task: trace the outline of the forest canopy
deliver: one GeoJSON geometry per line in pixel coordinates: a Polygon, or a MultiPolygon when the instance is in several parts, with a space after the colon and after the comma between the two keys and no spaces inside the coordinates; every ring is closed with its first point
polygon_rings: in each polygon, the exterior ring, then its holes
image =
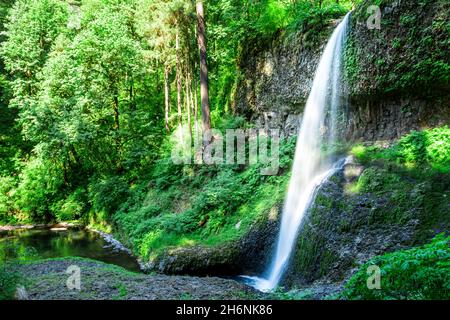
{"type": "MultiPolygon", "coordinates": [[[[177,126],[184,125],[195,131],[205,120],[204,100],[200,93],[200,63],[198,2],[184,0],[22,0],[12,1],[2,0],[0,6],[2,36],[0,49],[1,125],[0,167],[1,191],[0,220],[6,222],[39,220],[46,221],[79,219],[89,212],[105,212],[108,217],[127,199],[133,186],[148,182],[154,175],[158,163],[167,159],[170,148],[170,136],[177,126]]],[[[239,58],[248,40],[264,39],[278,32],[294,32],[323,27],[332,19],[339,17],[353,5],[352,1],[223,0],[199,2],[204,6],[206,83],[209,91],[207,120],[215,127],[233,124],[233,106],[232,102],[239,76],[239,58]]]]}

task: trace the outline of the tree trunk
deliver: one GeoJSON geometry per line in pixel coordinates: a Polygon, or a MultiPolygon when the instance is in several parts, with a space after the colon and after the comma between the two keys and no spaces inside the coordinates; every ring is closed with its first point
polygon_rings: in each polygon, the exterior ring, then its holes
{"type": "Polygon", "coordinates": [[[189,132],[189,136],[191,139],[192,140],[191,121],[191,97],[189,93],[190,89],[190,74],[188,70],[186,70],[185,87],[185,95],[187,114],[187,123],[189,132]]]}
{"type": "Polygon", "coordinates": [[[164,84],[165,104],[165,127],[167,132],[170,132],[169,123],[169,111],[170,103],[169,96],[170,98],[169,91],[169,78],[168,80],[169,74],[169,68],[168,66],[164,66],[164,84]]]}
{"type": "Polygon", "coordinates": [[[120,127],[120,122],[119,103],[119,99],[117,91],[114,97],[114,102],[113,106],[114,110],[114,126],[116,137],[115,137],[117,153],[118,154],[117,159],[117,172],[120,173],[124,170],[123,169],[121,161],[121,148],[120,127]]]}
{"type": "Polygon", "coordinates": [[[196,77],[194,80],[194,126],[195,132],[197,135],[198,131],[198,83],[196,77]]]}
{"type": "Polygon", "coordinates": [[[180,48],[179,43],[179,34],[177,29],[176,38],[176,68],[177,88],[177,99],[178,117],[179,125],[182,125],[182,100],[181,102],[182,96],[181,98],[182,90],[182,83],[181,76],[182,78],[181,72],[179,48],[180,48]]]}
{"type": "MultiPolygon", "coordinates": [[[[206,38],[206,30],[204,16],[204,9],[202,1],[197,1],[196,8],[198,20],[198,42],[200,53],[200,87],[201,97],[202,119],[203,132],[205,133],[210,130],[211,126],[210,115],[210,111],[208,91],[208,78],[207,61],[206,38]]],[[[210,137],[204,137],[204,141],[207,145],[210,141],[210,137]]]]}
{"type": "Polygon", "coordinates": [[[118,95],[115,95],[114,98],[114,128],[117,132],[120,130],[120,126],[119,117],[120,117],[119,110],[119,102],[118,95]]]}
{"type": "Polygon", "coordinates": [[[136,109],[136,104],[134,94],[134,81],[132,78],[131,81],[129,89],[129,95],[131,110],[135,111],[136,109]]]}

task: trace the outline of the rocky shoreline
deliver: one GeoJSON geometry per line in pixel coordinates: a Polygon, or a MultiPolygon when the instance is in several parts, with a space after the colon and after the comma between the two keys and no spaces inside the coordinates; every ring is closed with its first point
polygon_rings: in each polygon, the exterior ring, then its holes
{"type": "Polygon", "coordinates": [[[42,224],[32,224],[10,225],[0,225],[0,231],[11,231],[25,229],[58,229],[63,230],[61,229],[76,228],[80,228],[83,226],[82,225],[78,223],[60,222],[62,223],[42,224]]]}
{"type": "Polygon", "coordinates": [[[206,277],[151,275],[130,272],[120,267],[88,259],[78,258],[65,258],[63,259],[50,259],[22,264],[16,267],[18,272],[22,275],[22,282],[18,287],[17,299],[44,300],[65,300],[70,299],[83,300],[87,299],[104,300],[139,300],[216,299],[261,299],[265,295],[250,287],[231,279],[226,279],[215,277],[206,277]],[[69,266],[77,266],[80,271],[80,289],[68,289],[67,282],[72,273],[67,273],[69,266]]]}
{"type": "MultiPolygon", "coordinates": [[[[134,256],[131,250],[126,247],[119,241],[112,236],[114,235],[99,230],[91,228],[85,228],[88,230],[98,234],[99,235],[114,249],[112,250],[118,251],[122,251],[132,256],[134,256]]],[[[141,268],[142,270],[142,264],[140,263],[141,268]]],[[[137,259],[138,261],[139,262],[139,259],[137,259]]]]}

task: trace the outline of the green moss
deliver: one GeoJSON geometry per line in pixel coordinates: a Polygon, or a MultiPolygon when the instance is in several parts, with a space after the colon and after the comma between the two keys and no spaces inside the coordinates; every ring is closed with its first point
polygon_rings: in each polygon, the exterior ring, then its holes
{"type": "Polygon", "coordinates": [[[16,288],[21,278],[20,273],[16,272],[14,266],[10,264],[0,263],[0,300],[10,300],[14,299],[15,291],[16,293],[16,288]]]}
{"type": "Polygon", "coordinates": [[[119,283],[118,285],[117,283],[118,294],[111,299],[116,300],[122,300],[126,298],[128,294],[128,292],[127,288],[123,283],[119,283]]]}
{"type": "Polygon", "coordinates": [[[358,60],[358,53],[357,46],[354,36],[347,39],[346,45],[344,51],[344,78],[349,85],[356,84],[359,79],[361,72],[361,66],[358,60]]]}
{"type": "Polygon", "coordinates": [[[373,224],[385,223],[392,224],[402,224],[408,222],[412,217],[419,218],[420,223],[417,227],[417,241],[421,242],[429,236],[430,230],[444,224],[450,220],[450,215],[447,206],[450,189],[449,161],[450,157],[450,131],[448,127],[443,127],[413,132],[403,137],[396,143],[387,149],[374,146],[367,147],[362,145],[356,145],[351,151],[357,160],[367,167],[363,172],[356,183],[347,188],[355,195],[372,194],[383,201],[371,209],[368,223],[373,224]]]}
{"type": "Polygon", "coordinates": [[[329,250],[325,250],[322,255],[320,260],[318,276],[320,277],[324,276],[328,274],[334,262],[336,262],[339,258],[340,257],[333,252],[334,251],[329,250]]]}
{"type": "Polygon", "coordinates": [[[338,249],[354,242],[363,230],[384,234],[392,228],[396,229],[408,225],[414,224],[412,232],[402,244],[410,246],[426,243],[435,235],[436,230],[448,230],[450,218],[448,203],[450,196],[450,174],[445,169],[450,148],[447,127],[443,127],[410,133],[388,148],[358,144],[351,148],[351,152],[361,165],[362,172],[356,180],[348,182],[343,175],[338,174],[320,190],[300,232],[291,268],[292,274],[301,274],[300,281],[308,282],[325,277],[334,281],[344,280],[345,272],[355,267],[355,257],[350,256],[346,257],[339,256],[338,249]]]}
{"type": "Polygon", "coordinates": [[[410,93],[426,95],[448,92],[450,68],[448,60],[450,31],[447,20],[450,11],[450,7],[442,1],[403,2],[397,5],[396,9],[390,13],[383,13],[381,29],[367,30],[365,24],[369,16],[367,9],[369,5],[378,5],[383,12],[386,7],[391,5],[392,1],[373,1],[367,0],[357,7],[352,16],[351,32],[346,46],[345,65],[345,73],[351,93],[355,95],[366,95],[400,93],[410,93]]]}

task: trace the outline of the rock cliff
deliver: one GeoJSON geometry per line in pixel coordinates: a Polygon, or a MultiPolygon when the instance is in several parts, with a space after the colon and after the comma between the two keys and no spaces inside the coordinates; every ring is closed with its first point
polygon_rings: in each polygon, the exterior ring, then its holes
{"type": "MultiPolygon", "coordinates": [[[[450,53],[448,44],[449,32],[445,25],[450,12],[448,2],[423,0],[419,1],[393,0],[383,0],[380,6],[381,14],[381,28],[369,30],[366,24],[368,17],[366,10],[371,1],[366,1],[352,13],[345,54],[344,79],[348,85],[347,102],[342,111],[341,137],[346,140],[361,141],[393,140],[413,130],[450,123],[450,105],[448,69],[450,53]]],[[[303,109],[311,87],[317,65],[327,37],[312,44],[305,42],[301,33],[282,34],[264,45],[248,45],[240,64],[241,79],[237,88],[235,107],[237,113],[245,116],[259,127],[280,129],[283,135],[295,135],[298,130],[303,109]]],[[[334,21],[324,34],[330,34],[338,21],[334,21]]]]}

